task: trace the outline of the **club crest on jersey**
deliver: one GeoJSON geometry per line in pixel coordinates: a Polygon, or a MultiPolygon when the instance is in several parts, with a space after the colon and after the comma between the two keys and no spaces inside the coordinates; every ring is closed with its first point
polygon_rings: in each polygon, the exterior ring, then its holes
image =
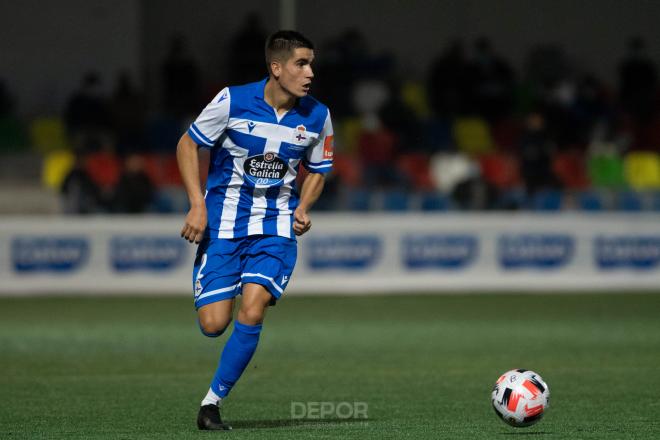
{"type": "Polygon", "coordinates": [[[298,125],[295,130],[294,133],[293,138],[293,142],[297,144],[301,144],[308,139],[308,136],[306,132],[306,127],[303,125],[298,125]]]}
{"type": "Polygon", "coordinates": [[[247,158],[244,163],[244,170],[246,179],[254,185],[263,186],[273,186],[281,184],[287,172],[287,163],[272,152],[268,152],[264,154],[252,156],[247,158]]]}

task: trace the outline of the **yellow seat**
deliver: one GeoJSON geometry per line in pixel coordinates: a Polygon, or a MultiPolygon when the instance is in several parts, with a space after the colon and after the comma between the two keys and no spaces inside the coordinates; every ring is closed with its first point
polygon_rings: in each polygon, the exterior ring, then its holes
{"type": "Polygon", "coordinates": [[[42,183],[51,190],[59,191],[66,177],[74,166],[75,158],[74,154],[70,151],[66,150],[59,150],[48,153],[46,156],[43,163],[42,174],[42,183]]]}
{"type": "Polygon", "coordinates": [[[362,130],[362,124],[359,118],[351,117],[340,120],[335,129],[336,138],[335,141],[335,150],[347,154],[352,154],[357,152],[358,139],[362,130]]]}
{"type": "Polygon", "coordinates": [[[33,148],[37,151],[44,153],[59,150],[66,150],[70,148],[63,122],[60,118],[48,117],[33,119],[29,129],[30,138],[33,148]]]}
{"type": "Polygon", "coordinates": [[[626,155],[624,159],[624,171],[626,180],[631,188],[638,190],[656,189],[660,187],[660,158],[657,153],[649,152],[632,152],[626,155]]]}
{"type": "Polygon", "coordinates": [[[427,98],[427,93],[422,83],[414,81],[408,81],[403,84],[401,91],[401,97],[403,102],[416,113],[417,117],[421,119],[425,119],[431,116],[430,107],[427,98]]]}
{"type": "Polygon", "coordinates": [[[480,118],[473,117],[457,118],[453,125],[453,135],[457,146],[460,151],[471,156],[479,156],[493,151],[493,142],[489,127],[486,121],[480,118]]]}

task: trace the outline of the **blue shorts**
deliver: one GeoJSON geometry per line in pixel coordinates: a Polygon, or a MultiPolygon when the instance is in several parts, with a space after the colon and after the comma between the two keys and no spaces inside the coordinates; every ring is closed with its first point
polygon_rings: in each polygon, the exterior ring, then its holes
{"type": "Polygon", "coordinates": [[[297,241],[285,237],[260,235],[233,239],[204,238],[198,247],[192,276],[195,305],[197,309],[207,304],[236,297],[241,291],[242,284],[253,283],[263,285],[271,294],[275,300],[280,298],[292,274],[297,256],[297,241]]]}

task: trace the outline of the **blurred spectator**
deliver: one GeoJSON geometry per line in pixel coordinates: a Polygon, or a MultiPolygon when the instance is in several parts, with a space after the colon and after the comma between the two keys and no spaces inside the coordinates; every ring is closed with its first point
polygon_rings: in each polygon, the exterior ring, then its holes
{"type": "Polygon", "coordinates": [[[64,180],[61,187],[61,191],[63,204],[63,211],[67,214],[88,214],[98,212],[100,207],[100,192],[98,187],[94,182],[85,167],[85,156],[82,154],[78,154],[75,159],[73,167],[64,180]]]}
{"type": "Polygon", "coordinates": [[[508,63],[501,57],[496,54],[489,39],[481,36],[475,43],[475,54],[471,64],[469,77],[472,83],[471,110],[492,122],[510,114],[512,109],[514,89],[514,78],[513,71],[508,63]]]}
{"type": "Polygon", "coordinates": [[[128,72],[122,72],[118,77],[117,82],[112,99],[111,106],[113,125],[115,131],[118,154],[122,155],[130,151],[140,150],[144,149],[144,136],[143,138],[145,120],[146,104],[143,95],[135,88],[128,72]]]}
{"type": "Polygon", "coordinates": [[[102,142],[110,126],[110,115],[107,101],[102,93],[100,76],[95,72],[89,72],[84,77],[80,87],[71,97],[66,108],[65,117],[65,122],[68,133],[76,148],[88,151],[97,149],[102,142]]]}
{"type": "Polygon", "coordinates": [[[421,131],[421,123],[417,118],[415,113],[407,104],[403,102],[400,83],[392,79],[389,83],[389,98],[382,107],[379,112],[379,118],[385,126],[395,134],[397,139],[397,152],[400,154],[406,152],[416,152],[423,148],[423,137],[421,131]]]}
{"type": "Polygon", "coordinates": [[[314,95],[327,104],[332,111],[335,119],[353,115],[355,109],[351,106],[356,82],[371,79],[382,79],[388,76],[391,65],[388,56],[376,57],[372,56],[368,46],[367,40],[360,30],[353,28],[344,31],[339,37],[324,44],[321,50],[324,54],[316,68],[317,74],[314,83],[314,95]]]}
{"type": "Polygon", "coordinates": [[[0,79],[0,118],[8,117],[13,115],[15,110],[15,99],[10,92],[4,79],[0,79]]]}
{"type": "Polygon", "coordinates": [[[164,103],[167,111],[178,118],[183,118],[197,113],[202,89],[200,69],[188,50],[187,40],[182,36],[178,35],[172,37],[170,42],[169,51],[162,65],[161,71],[163,80],[164,103]]]}
{"type": "Polygon", "coordinates": [[[444,117],[452,116],[463,111],[466,103],[470,85],[467,74],[468,69],[468,65],[462,41],[456,40],[432,63],[428,77],[428,90],[430,103],[432,108],[437,115],[444,117]]]}
{"type": "Polygon", "coordinates": [[[142,213],[147,211],[153,200],[155,191],[154,185],[146,172],[143,158],[136,154],[129,154],[125,160],[124,167],[115,191],[115,198],[114,209],[116,212],[129,213],[142,213]]]}
{"type": "Polygon", "coordinates": [[[646,45],[643,39],[639,37],[630,38],[628,45],[628,51],[626,55],[619,65],[619,84],[620,98],[624,108],[630,112],[639,120],[647,120],[653,113],[657,90],[657,70],[655,64],[648,55],[646,49],[646,45]]]}
{"type": "Polygon", "coordinates": [[[402,178],[398,170],[394,165],[396,160],[397,153],[396,149],[397,141],[396,135],[386,128],[381,126],[377,119],[372,123],[373,127],[362,132],[358,140],[358,148],[360,161],[363,167],[363,180],[367,188],[374,189],[399,187],[403,185],[402,178]]]}
{"type": "Polygon", "coordinates": [[[230,83],[236,84],[240,84],[257,81],[267,76],[266,67],[264,61],[264,45],[267,37],[267,33],[264,28],[261,18],[257,12],[251,12],[247,16],[238,32],[231,41],[228,53],[227,63],[230,67],[230,83]]]}
{"type": "Polygon", "coordinates": [[[539,112],[533,112],[527,116],[525,130],[522,136],[520,148],[521,164],[521,173],[527,194],[532,195],[541,189],[556,188],[557,183],[552,171],[551,159],[554,151],[554,144],[548,135],[546,128],[546,123],[544,115],[539,112]]]}

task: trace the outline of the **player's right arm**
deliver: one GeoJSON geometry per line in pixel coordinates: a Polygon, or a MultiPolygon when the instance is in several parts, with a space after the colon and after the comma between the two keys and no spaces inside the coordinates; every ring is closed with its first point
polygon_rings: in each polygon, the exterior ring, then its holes
{"type": "Polygon", "coordinates": [[[177,160],[180,172],[190,203],[190,209],[185,219],[184,225],[181,231],[181,237],[191,242],[199,243],[202,240],[207,223],[207,214],[204,197],[201,189],[199,173],[199,165],[198,144],[185,132],[177,144],[177,160]]]}
{"type": "Polygon", "coordinates": [[[229,116],[231,96],[229,89],[225,88],[219,92],[200,114],[180,140],[177,146],[177,159],[180,172],[189,200],[191,207],[185,219],[184,225],[180,236],[191,242],[199,243],[202,239],[207,225],[207,212],[200,182],[198,147],[214,148],[216,142],[227,127],[229,116]]]}

